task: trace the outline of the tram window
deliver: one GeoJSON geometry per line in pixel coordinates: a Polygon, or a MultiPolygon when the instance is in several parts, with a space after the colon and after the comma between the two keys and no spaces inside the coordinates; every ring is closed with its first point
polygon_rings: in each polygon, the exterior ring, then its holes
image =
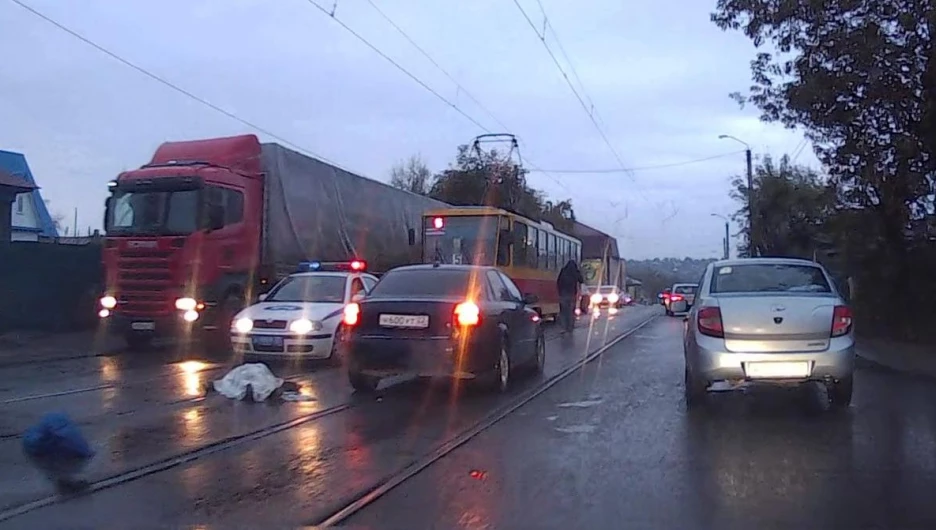
{"type": "Polygon", "coordinates": [[[526,250],[526,259],[525,266],[532,268],[537,268],[537,256],[538,236],[539,230],[532,227],[528,227],[526,250]]]}
{"type": "Polygon", "coordinates": [[[537,263],[537,268],[541,270],[548,270],[547,249],[547,239],[548,234],[542,230],[538,230],[537,263]]]}
{"type": "Polygon", "coordinates": [[[557,239],[555,234],[549,234],[548,253],[548,270],[557,270],[557,254],[558,250],[557,245],[557,239]]]}
{"type": "Polygon", "coordinates": [[[527,246],[528,228],[526,224],[515,220],[513,224],[513,239],[512,258],[514,267],[525,267],[527,264],[527,246]]]}

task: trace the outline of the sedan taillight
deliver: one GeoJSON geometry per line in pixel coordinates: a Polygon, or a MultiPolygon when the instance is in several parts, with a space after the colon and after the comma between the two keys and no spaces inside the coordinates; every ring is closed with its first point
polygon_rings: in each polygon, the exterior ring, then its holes
{"type": "Polygon", "coordinates": [[[837,337],[845,335],[850,332],[853,324],[853,317],[852,312],[849,307],[841,305],[834,308],[832,328],[831,331],[831,337],[837,337]]]}
{"type": "Polygon", "coordinates": [[[704,307],[699,310],[698,315],[698,321],[697,321],[699,332],[705,335],[718,338],[724,338],[724,331],[721,313],[719,307],[704,307]]]}
{"type": "Polygon", "coordinates": [[[343,312],[343,323],[347,326],[354,326],[358,324],[359,320],[360,312],[360,308],[359,304],[355,303],[351,303],[346,305],[343,312]]]}

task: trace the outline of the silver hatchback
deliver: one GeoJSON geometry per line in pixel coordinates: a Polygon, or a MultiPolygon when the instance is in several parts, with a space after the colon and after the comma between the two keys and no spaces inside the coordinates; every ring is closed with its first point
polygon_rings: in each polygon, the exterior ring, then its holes
{"type": "Polygon", "coordinates": [[[831,407],[848,408],[852,395],[855,352],[852,312],[838,292],[827,271],[817,263],[801,259],[781,258],[752,258],[719,261],[708,265],[687,318],[684,334],[685,378],[685,398],[688,406],[700,404],[712,383],[727,383],[733,387],[754,383],[780,385],[820,382],[826,385],[831,407]]]}

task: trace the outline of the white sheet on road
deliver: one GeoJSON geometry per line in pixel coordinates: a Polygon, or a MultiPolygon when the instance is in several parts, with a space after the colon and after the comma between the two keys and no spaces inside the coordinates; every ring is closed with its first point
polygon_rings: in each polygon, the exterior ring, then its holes
{"type": "Polygon", "coordinates": [[[215,390],[228,398],[240,400],[246,397],[248,386],[251,388],[253,400],[259,402],[266,400],[276,389],[283,385],[284,380],[275,376],[264,363],[244,364],[233,369],[225,375],[222,379],[213,381],[213,385],[215,390]]]}

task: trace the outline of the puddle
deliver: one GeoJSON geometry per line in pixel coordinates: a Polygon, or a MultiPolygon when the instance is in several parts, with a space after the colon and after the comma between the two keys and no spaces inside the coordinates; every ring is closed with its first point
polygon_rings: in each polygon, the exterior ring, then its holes
{"type": "Polygon", "coordinates": [[[604,401],[601,399],[591,399],[587,400],[562,403],[558,404],[558,407],[563,408],[586,408],[595,406],[600,404],[604,401]]]}
{"type": "Polygon", "coordinates": [[[574,425],[563,427],[557,427],[556,430],[563,433],[572,434],[588,434],[593,432],[597,428],[593,425],[584,424],[586,425],[574,425]]]}
{"type": "Polygon", "coordinates": [[[554,416],[549,416],[545,418],[548,421],[552,422],[557,420],[558,418],[558,416],[552,415],[554,416]]]}

